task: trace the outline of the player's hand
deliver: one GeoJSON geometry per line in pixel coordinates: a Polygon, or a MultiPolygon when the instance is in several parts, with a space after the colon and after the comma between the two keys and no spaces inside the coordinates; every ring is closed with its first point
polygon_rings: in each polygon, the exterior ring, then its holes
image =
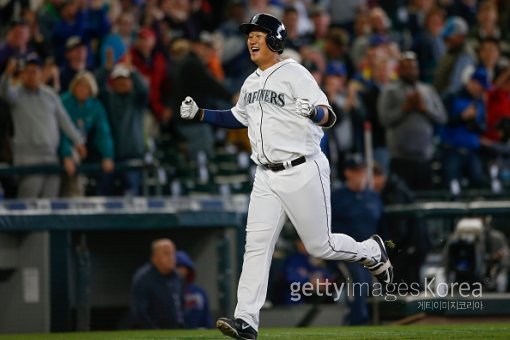
{"type": "Polygon", "coordinates": [[[194,119],[199,109],[196,103],[191,97],[187,96],[183,102],[181,104],[180,110],[180,114],[183,119],[190,120],[194,119]]]}
{"type": "Polygon", "coordinates": [[[310,118],[315,112],[315,109],[308,99],[301,98],[297,98],[296,101],[296,112],[297,114],[306,118],[310,118]]]}

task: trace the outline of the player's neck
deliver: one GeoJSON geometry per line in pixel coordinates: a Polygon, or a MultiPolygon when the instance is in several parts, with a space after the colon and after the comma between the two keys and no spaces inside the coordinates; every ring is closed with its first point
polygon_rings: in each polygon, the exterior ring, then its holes
{"type": "Polygon", "coordinates": [[[275,58],[268,59],[268,60],[257,65],[259,68],[259,69],[263,71],[275,65],[281,61],[283,60],[279,54],[275,54],[274,57],[275,58]]]}

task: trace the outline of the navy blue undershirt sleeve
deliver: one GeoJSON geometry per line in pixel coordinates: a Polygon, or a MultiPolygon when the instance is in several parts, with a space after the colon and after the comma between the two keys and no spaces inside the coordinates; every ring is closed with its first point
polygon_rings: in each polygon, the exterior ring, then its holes
{"type": "Polygon", "coordinates": [[[203,121],[209,123],[214,126],[225,128],[234,129],[238,129],[247,128],[243,124],[236,119],[231,110],[212,110],[204,109],[203,121]]]}

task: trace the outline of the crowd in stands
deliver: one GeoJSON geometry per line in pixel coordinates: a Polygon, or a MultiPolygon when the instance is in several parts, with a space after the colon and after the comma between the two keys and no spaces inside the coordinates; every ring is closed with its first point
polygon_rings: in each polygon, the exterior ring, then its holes
{"type": "MultiPolygon", "coordinates": [[[[247,137],[236,132],[223,133],[206,124],[182,120],[178,114],[180,104],[187,94],[192,96],[200,107],[224,109],[234,105],[242,81],[255,69],[246,48],[245,37],[238,29],[238,25],[261,11],[282,19],[288,33],[284,56],[296,59],[310,71],[324,90],[339,119],[337,125],[326,132],[322,147],[332,163],[333,183],[343,182],[346,156],[365,151],[364,130],[370,122],[374,158],[385,171],[397,175],[413,190],[484,188],[501,189],[501,176],[508,168],[510,129],[510,39],[510,5],[505,1],[410,0],[394,2],[378,0],[339,1],[325,0],[125,0],[67,0],[19,1],[9,0],[0,5],[0,59],[1,91],[0,162],[16,166],[62,164],[63,172],[0,177],[6,197],[44,197],[98,195],[140,195],[143,179],[141,169],[118,170],[116,165],[147,159],[148,153],[164,153],[170,149],[193,165],[215,161],[219,146],[234,154],[249,153],[247,137]],[[79,164],[100,163],[100,174],[80,174],[79,164]],[[95,183],[92,191],[85,183],[95,183]]],[[[195,179],[211,181],[210,177],[198,168],[195,179]]]]}

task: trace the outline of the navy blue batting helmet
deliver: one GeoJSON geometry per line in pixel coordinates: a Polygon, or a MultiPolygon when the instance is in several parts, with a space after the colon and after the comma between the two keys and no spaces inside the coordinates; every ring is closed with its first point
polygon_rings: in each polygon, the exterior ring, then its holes
{"type": "Polygon", "coordinates": [[[271,15],[262,13],[263,14],[258,14],[252,17],[249,23],[244,23],[239,26],[240,31],[247,34],[254,30],[259,30],[267,33],[266,42],[270,50],[277,52],[281,54],[283,52],[284,44],[287,34],[285,27],[282,22],[275,17],[271,15]]]}

